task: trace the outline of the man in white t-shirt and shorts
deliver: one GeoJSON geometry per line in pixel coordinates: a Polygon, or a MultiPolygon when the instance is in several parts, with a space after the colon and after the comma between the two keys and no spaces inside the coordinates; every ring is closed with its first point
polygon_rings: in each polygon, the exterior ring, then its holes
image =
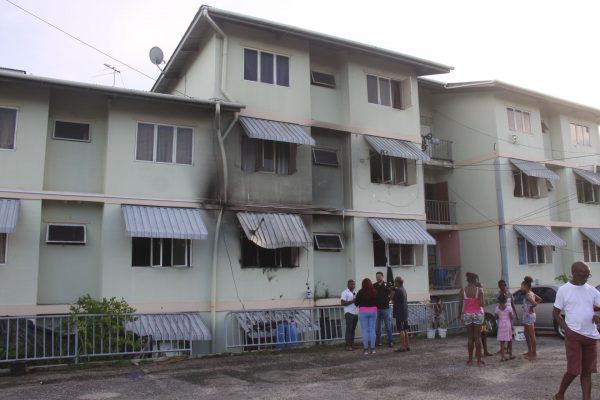
{"type": "Polygon", "coordinates": [[[554,396],[554,400],[563,400],[566,391],[574,379],[580,374],[583,400],[591,400],[591,374],[597,372],[597,342],[600,338],[596,324],[600,323],[600,315],[595,314],[594,307],[600,307],[600,292],[586,282],[591,275],[589,267],[585,263],[578,261],[573,264],[571,268],[572,277],[570,281],[558,289],[553,310],[554,320],[565,330],[565,345],[567,361],[567,370],[562,379],[558,393],[554,396]],[[565,314],[564,320],[561,313],[565,314]]]}
{"type": "Polygon", "coordinates": [[[347,285],[347,289],[344,290],[341,295],[341,305],[344,306],[345,322],[346,323],[345,336],[346,350],[349,351],[353,350],[354,339],[358,318],[358,307],[354,304],[355,298],[355,280],[348,280],[347,285]]]}

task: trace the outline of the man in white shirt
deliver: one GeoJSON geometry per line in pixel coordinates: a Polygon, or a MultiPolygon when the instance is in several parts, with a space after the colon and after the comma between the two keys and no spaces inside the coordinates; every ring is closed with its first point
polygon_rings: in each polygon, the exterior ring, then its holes
{"type": "Polygon", "coordinates": [[[554,305],[553,314],[555,321],[565,330],[565,345],[567,361],[567,371],[563,377],[558,393],[554,396],[554,400],[563,400],[566,391],[574,379],[579,375],[582,389],[582,400],[591,400],[591,374],[597,372],[597,342],[600,337],[596,324],[600,323],[600,315],[595,315],[594,306],[600,306],[600,292],[586,282],[591,275],[589,267],[584,263],[579,261],[574,263],[571,268],[572,276],[571,281],[560,287],[557,293],[554,305]],[[565,320],[560,314],[565,313],[565,320]]]}
{"type": "Polygon", "coordinates": [[[356,294],[355,291],[355,280],[348,280],[347,285],[347,289],[342,292],[341,297],[341,304],[344,308],[346,328],[345,331],[345,336],[346,350],[349,351],[353,350],[355,331],[358,319],[358,307],[354,303],[356,294]]]}

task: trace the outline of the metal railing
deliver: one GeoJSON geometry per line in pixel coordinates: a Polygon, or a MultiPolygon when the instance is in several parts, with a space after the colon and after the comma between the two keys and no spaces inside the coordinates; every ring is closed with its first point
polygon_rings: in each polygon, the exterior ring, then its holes
{"type": "MultiPolygon", "coordinates": [[[[343,341],[346,326],[343,306],[283,309],[228,312],[225,317],[225,341],[227,349],[241,348],[245,351],[291,348],[309,345],[343,341]]],[[[441,320],[450,329],[462,329],[459,323],[458,302],[445,302],[437,306],[431,303],[409,303],[409,330],[411,334],[425,333],[427,329],[439,326],[441,320]]],[[[361,338],[360,324],[357,325],[356,338],[361,338]]],[[[397,331],[393,322],[395,336],[397,331]]]]}
{"type": "Polygon", "coordinates": [[[434,200],[425,200],[426,222],[434,224],[448,224],[452,225],[457,223],[456,218],[456,203],[454,202],[434,200]]]}
{"type": "Polygon", "coordinates": [[[431,290],[443,290],[456,289],[460,288],[460,266],[443,266],[429,265],[429,282],[431,290]]]}
{"type": "Polygon", "coordinates": [[[191,343],[188,339],[194,337],[192,317],[186,313],[174,314],[127,314],[119,316],[103,314],[53,315],[47,316],[41,315],[0,317],[0,364],[18,361],[33,361],[57,359],[72,359],[76,362],[84,358],[127,356],[136,357],[153,354],[164,356],[176,356],[184,354],[191,354],[191,343]],[[164,316],[171,318],[173,322],[169,324],[164,324],[164,316]]]}
{"type": "Polygon", "coordinates": [[[436,138],[435,137],[427,141],[425,152],[428,156],[429,155],[432,159],[453,162],[452,147],[453,142],[447,140],[436,138]]]}

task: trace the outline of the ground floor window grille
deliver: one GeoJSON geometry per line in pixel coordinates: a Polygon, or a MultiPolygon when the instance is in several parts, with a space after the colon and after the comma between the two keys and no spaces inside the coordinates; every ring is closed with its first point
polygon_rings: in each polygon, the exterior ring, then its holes
{"type": "Polygon", "coordinates": [[[137,267],[188,267],[192,266],[191,245],[191,240],[187,239],[153,238],[140,238],[134,237],[132,240],[132,266],[137,267]]]}

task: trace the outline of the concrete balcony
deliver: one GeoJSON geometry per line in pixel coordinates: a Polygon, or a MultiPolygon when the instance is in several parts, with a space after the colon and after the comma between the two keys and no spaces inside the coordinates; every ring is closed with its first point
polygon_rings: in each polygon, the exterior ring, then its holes
{"type": "Polygon", "coordinates": [[[425,200],[426,223],[430,224],[447,225],[454,225],[457,223],[456,218],[456,203],[454,202],[434,200],[425,200]]]}

